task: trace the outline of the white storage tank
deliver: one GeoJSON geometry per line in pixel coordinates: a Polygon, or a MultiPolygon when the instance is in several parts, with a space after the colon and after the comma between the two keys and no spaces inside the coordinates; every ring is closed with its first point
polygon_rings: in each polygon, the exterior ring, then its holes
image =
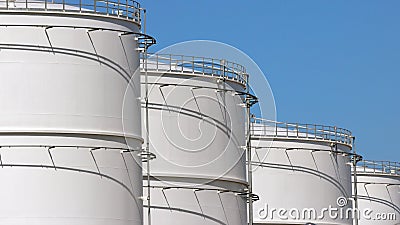
{"type": "Polygon", "coordinates": [[[352,195],[350,158],[348,153],[352,150],[352,137],[350,131],[335,127],[310,124],[284,123],[261,119],[253,118],[251,135],[253,152],[252,166],[253,170],[253,192],[259,196],[259,201],[255,202],[253,213],[254,224],[303,224],[307,223],[336,225],[341,224],[352,224],[352,216],[339,215],[351,209],[352,205],[350,199],[352,195]],[[333,212],[329,213],[330,207],[333,212]]]}
{"type": "Polygon", "coordinates": [[[104,2],[100,1],[37,1],[1,1],[0,6],[0,78],[2,86],[0,90],[0,179],[2,183],[0,190],[0,224],[19,225],[63,225],[67,224],[82,225],[142,225],[142,179],[141,160],[138,155],[143,141],[141,136],[140,87],[139,73],[134,73],[139,66],[137,34],[140,30],[140,11],[138,3],[131,1],[104,2]]]}
{"type": "Polygon", "coordinates": [[[358,223],[360,225],[395,225],[400,224],[400,163],[396,162],[382,161],[362,161],[358,163],[357,172],[357,192],[358,208],[360,212],[360,219],[358,223]]]}
{"type": "MultiPolygon", "coordinates": [[[[247,224],[246,190],[247,186],[245,164],[245,110],[242,99],[246,87],[247,75],[245,69],[240,65],[223,60],[211,59],[200,57],[160,54],[150,55],[147,64],[147,73],[149,89],[149,99],[148,112],[150,151],[156,154],[157,158],[151,162],[150,202],[151,214],[151,223],[159,225],[188,225],[221,224],[240,225],[247,224]]],[[[142,65],[142,94],[145,89],[146,65],[142,65]]],[[[146,106],[143,106],[143,115],[145,115],[146,106]]],[[[144,185],[147,194],[147,181],[144,185]]],[[[143,133],[147,132],[144,125],[143,133]]]]}

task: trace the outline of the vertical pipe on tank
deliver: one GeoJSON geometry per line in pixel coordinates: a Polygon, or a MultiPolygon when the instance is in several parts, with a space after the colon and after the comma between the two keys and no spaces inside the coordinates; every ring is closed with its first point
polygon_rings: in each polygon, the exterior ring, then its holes
{"type": "Polygon", "coordinates": [[[353,161],[353,180],[354,198],[354,210],[353,208],[354,214],[354,225],[358,225],[359,220],[358,215],[358,201],[357,178],[357,155],[355,141],[355,137],[353,137],[353,154],[354,152],[353,161]]]}
{"type": "MultiPolygon", "coordinates": [[[[144,58],[145,79],[145,103],[146,133],[146,137],[145,150],[147,154],[146,170],[147,170],[147,204],[148,212],[147,210],[148,218],[148,225],[151,225],[151,221],[150,194],[151,193],[150,188],[150,163],[149,134],[149,123],[148,96],[148,81],[147,60],[147,44],[144,49],[144,55],[143,60],[144,58]]],[[[143,9],[144,17],[144,22],[143,31],[145,35],[146,33],[146,11],[147,10],[143,9]]]]}
{"type": "Polygon", "coordinates": [[[249,202],[248,217],[249,225],[253,225],[253,202],[252,193],[253,195],[252,186],[252,179],[251,158],[251,109],[250,111],[251,106],[249,92],[249,82],[247,79],[247,94],[245,100],[246,98],[246,109],[247,133],[246,142],[247,160],[248,180],[248,185],[249,199],[248,197],[249,202]]]}

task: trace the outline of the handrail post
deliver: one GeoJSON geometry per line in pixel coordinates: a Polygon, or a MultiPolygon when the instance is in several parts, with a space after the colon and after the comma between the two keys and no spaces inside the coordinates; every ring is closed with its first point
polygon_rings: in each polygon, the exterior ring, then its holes
{"type": "Polygon", "coordinates": [[[228,64],[227,65],[226,60],[222,60],[222,65],[221,69],[222,77],[224,77],[224,79],[229,79],[230,77],[229,78],[229,73],[230,72],[226,73],[226,67],[228,64]]]}
{"type": "Polygon", "coordinates": [[[400,163],[396,163],[396,165],[395,170],[396,168],[396,173],[400,175],[400,163]]]}
{"type": "Polygon", "coordinates": [[[264,132],[263,133],[265,136],[267,133],[267,127],[264,123],[262,126],[264,127],[262,128],[264,132]]]}
{"type": "Polygon", "coordinates": [[[6,9],[10,8],[9,7],[9,0],[6,0],[6,9]]]}
{"type": "Polygon", "coordinates": [[[382,173],[385,173],[385,168],[383,160],[382,163],[382,173]]]}
{"type": "Polygon", "coordinates": [[[212,63],[212,73],[211,73],[213,76],[214,72],[214,59],[211,59],[212,63]]]}
{"type": "MultiPolygon", "coordinates": [[[[367,171],[366,170],[366,162],[364,161],[362,161],[363,165],[362,164],[363,172],[367,171]]],[[[354,144],[354,139],[353,141],[353,146],[354,144]]]]}
{"type": "Polygon", "coordinates": [[[289,137],[289,133],[288,128],[289,130],[288,123],[286,123],[286,137],[288,138],[289,137]]]}
{"type": "Polygon", "coordinates": [[[314,124],[314,139],[317,139],[317,126],[318,125],[314,124]]]}
{"type": "Polygon", "coordinates": [[[376,163],[373,163],[373,170],[375,174],[376,172],[376,163]]]}
{"type": "Polygon", "coordinates": [[[120,17],[120,0],[118,0],[118,1],[117,5],[118,3],[117,10],[117,17],[120,17]]]}
{"type": "MultiPolygon", "coordinates": [[[[126,18],[129,19],[129,13],[128,0],[124,0],[126,1],[126,6],[125,4],[126,10],[125,8],[126,14],[126,18]]],[[[135,13],[135,12],[136,11],[132,12],[135,13]]],[[[135,17],[135,15],[132,16],[135,17]]],[[[140,15],[140,12],[139,13],[140,15]]]]}
{"type": "Polygon", "coordinates": [[[328,128],[329,140],[332,140],[332,134],[330,126],[328,126],[328,128]]]}
{"type": "Polygon", "coordinates": [[[106,7],[107,15],[109,15],[109,0],[106,0],[106,7]]]}
{"type": "Polygon", "coordinates": [[[193,55],[192,57],[192,72],[194,75],[195,71],[195,59],[193,55]]]}
{"type": "Polygon", "coordinates": [[[219,66],[220,76],[224,78],[225,78],[225,75],[223,71],[224,65],[224,63],[222,59],[220,60],[219,61],[219,66]]]}
{"type": "Polygon", "coordinates": [[[169,67],[170,67],[169,71],[172,71],[172,56],[173,55],[169,54],[169,67]]]}
{"type": "Polygon", "coordinates": [[[65,11],[65,0],[63,0],[62,3],[63,7],[63,11],[65,11]]]}
{"type": "Polygon", "coordinates": [[[334,129],[335,135],[335,141],[337,141],[337,127],[335,125],[334,129]]]}
{"type": "Polygon", "coordinates": [[[185,56],[181,55],[181,63],[180,68],[181,66],[181,71],[183,74],[184,70],[184,57],[185,56]]]}
{"type": "Polygon", "coordinates": [[[160,70],[159,69],[159,56],[160,55],[156,54],[156,71],[160,70]]]}
{"type": "Polygon", "coordinates": [[[202,70],[203,76],[205,73],[205,59],[206,58],[202,57],[202,70]]]}
{"type": "Polygon", "coordinates": [[[306,133],[305,131],[306,135],[306,138],[308,138],[309,134],[309,129],[308,124],[304,124],[306,125],[306,133]]]}

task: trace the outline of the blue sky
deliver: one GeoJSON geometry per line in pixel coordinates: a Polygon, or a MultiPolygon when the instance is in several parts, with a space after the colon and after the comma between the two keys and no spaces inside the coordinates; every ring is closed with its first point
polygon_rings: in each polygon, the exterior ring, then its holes
{"type": "Polygon", "coordinates": [[[400,1],[396,0],[351,0],[338,0],[334,1],[322,0],[294,0],[220,1],[147,0],[140,3],[147,9],[147,32],[154,36],[159,43],[150,50],[156,51],[175,43],[192,40],[214,40],[234,46],[249,55],[260,67],[266,75],[275,96],[277,111],[277,120],[282,121],[334,125],[351,130],[357,138],[357,150],[367,159],[400,161],[400,148],[397,143],[400,131],[400,107],[399,103],[400,67],[400,1]]]}

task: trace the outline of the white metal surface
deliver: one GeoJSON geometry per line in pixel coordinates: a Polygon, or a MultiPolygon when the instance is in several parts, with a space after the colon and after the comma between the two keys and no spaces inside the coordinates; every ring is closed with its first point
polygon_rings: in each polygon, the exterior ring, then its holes
{"type": "Polygon", "coordinates": [[[142,224],[142,203],[139,198],[142,194],[141,161],[138,156],[142,141],[141,135],[140,90],[140,77],[133,74],[139,64],[137,45],[134,35],[120,35],[126,32],[139,32],[138,23],[107,17],[101,17],[94,15],[81,15],[60,12],[54,13],[9,10],[2,8],[0,12],[0,77],[2,86],[0,90],[0,101],[2,106],[0,112],[0,179],[2,183],[0,190],[0,224],[39,225],[63,225],[67,224],[82,225],[121,225],[142,224]]]}
{"type": "Polygon", "coordinates": [[[308,124],[284,123],[276,122],[260,119],[254,119],[252,131],[253,165],[253,185],[254,193],[258,195],[260,200],[254,203],[254,211],[253,216],[255,224],[303,224],[307,222],[318,224],[352,224],[351,218],[335,218],[324,212],[324,208],[334,207],[338,208],[338,212],[351,208],[351,200],[344,207],[339,207],[337,203],[338,198],[344,197],[346,200],[351,197],[352,192],[351,185],[351,169],[348,154],[351,149],[351,133],[346,130],[333,127],[308,124]],[[307,213],[307,209],[315,210],[315,217],[307,213]],[[286,210],[286,212],[279,214],[279,209],[286,210]]]}
{"type": "Polygon", "coordinates": [[[362,216],[360,218],[359,225],[395,225],[400,224],[400,163],[380,161],[362,161],[358,164],[357,171],[357,176],[358,180],[357,185],[359,210],[362,216]]]}
{"type": "MultiPolygon", "coordinates": [[[[231,67],[227,64],[226,68],[218,62],[210,62],[206,59],[198,60],[187,57],[182,61],[180,56],[172,56],[159,55],[150,57],[148,66],[149,94],[149,112],[150,150],[158,156],[151,163],[151,212],[152,224],[161,225],[189,224],[193,225],[208,224],[222,224],[241,225],[246,224],[246,196],[245,149],[245,123],[243,101],[238,91],[244,91],[244,85],[239,77],[243,76],[231,67]]],[[[144,72],[142,72],[142,85],[144,78],[144,72]]]]}

